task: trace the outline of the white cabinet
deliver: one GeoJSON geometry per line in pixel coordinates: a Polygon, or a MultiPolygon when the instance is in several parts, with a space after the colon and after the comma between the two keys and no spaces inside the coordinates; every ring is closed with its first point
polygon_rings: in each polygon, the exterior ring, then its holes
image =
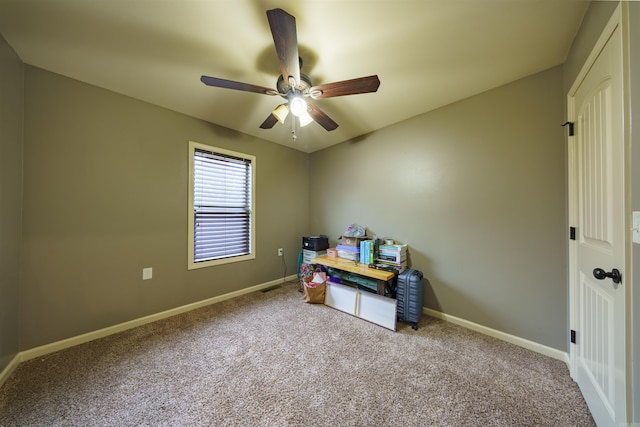
{"type": "Polygon", "coordinates": [[[396,311],[397,301],[391,298],[339,284],[327,282],[325,300],[325,305],[339,310],[395,331],[396,329],[396,311]]]}

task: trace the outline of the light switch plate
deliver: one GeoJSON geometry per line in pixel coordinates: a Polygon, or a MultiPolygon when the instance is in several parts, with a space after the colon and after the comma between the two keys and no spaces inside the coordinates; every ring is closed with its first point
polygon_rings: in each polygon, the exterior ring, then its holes
{"type": "Polygon", "coordinates": [[[152,268],[143,268],[142,274],[142,278],[143,280],[147,280],[152,279],[152,268]]]}
{"type": "Polygon", "coordinates": [[[636,211],[632,212],[632,239],[633,243],[640,243],[640,211],[636,211]]]}

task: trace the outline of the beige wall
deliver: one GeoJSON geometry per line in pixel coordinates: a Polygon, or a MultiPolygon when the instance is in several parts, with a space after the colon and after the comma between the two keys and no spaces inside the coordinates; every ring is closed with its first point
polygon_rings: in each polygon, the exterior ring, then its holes
{"type": "Polygon", "coordinates": [[[289,274],[294,274],[302,237],[308,229],[308,192],[307,154],[235,132],[39,69],[27,65],[25,76],[25,113],[23,251],[20,324],[21,349],[28,349],[283,277],[284,271],[276,248],[284,247],[289,274]],[[189,139],[257,156],[256,179],[256,259],[234,264],[187,271],[187,157],[189,139]],[[142,267],[153,267],[153,280],[141,281],[142,267]]]}
{"type": "MultiPolygon", "coordinates": [[[[563,123],[563,88],[579,70],[579,64],[589,52],[596,29],[612,11],[611,2],[593,2],[563,70],[555,68],[363,137],[309,156],[28,66],[26,76],[25,192],[23,276],[20,349],[26,349],[274,279],[284,274],[274,248],[284,246],[289,275],[294,272],[300,236],[310,233],[328,233],[334,243],[347,224],[358,221],[380,235],[409,242],[413,267],[422,269],[429,280],[427,307],[566,351],[566,245],[563,123]],[[189,139],[258,155],[258,258],[251,262],[186,272],[186,144],[189,139]],[[141,267],[154,267],[154,280],[142,282],[141,267]],[[382,172],[373,185],[365,176],[375,176],[382,172]]],[[[3,276],[0,305],[13,324],[2,322],[0,365],[16,352],[17,280],[6,281],[3,276]]],[[[21,98],[9,102],[4,95],[0,103],[2,125],[21,111],[21,98]]],[[[8,69],[3,50],[0,78],[2,85],[20,64],[11,50],[8,69]]],[[[20,172],[3,167],[2,232],[19,228],[5,226],[6,173],[18,179],[20,172]]],[[[19,236],[10,247],[11,257],[19,256],[19,236]]],[[[3,248],[2,269],[11,266],[3,248]]],[[[8,149],[3,133],[2,150],[8,149]]],[[[10,212],[19,211],[19,201],[10,212]]]]}
{"type": "Polygon", "coordinates": [[[311,191],[311,232],[329,234],[334,242],[347,225],[353,222],[366,226],[371,233],[409,244],[411,266],[423,271],[429,282],[426,297],[427,307],[564,351],[567,347],[566,288],[565,166],[563,128],[562,67],[557,67],[389,127],[352,142],[348,142],[312,154],[311,191]]]}
{"type": "Polygon", "coordinates": [[[18,352],[19,348],[18,326],[19,306],[21,212],[22,202],[22,149],[23,127],[23,66],[21,61],[4,39],[0,35],[0,372],[4,369],[18,352]]]}

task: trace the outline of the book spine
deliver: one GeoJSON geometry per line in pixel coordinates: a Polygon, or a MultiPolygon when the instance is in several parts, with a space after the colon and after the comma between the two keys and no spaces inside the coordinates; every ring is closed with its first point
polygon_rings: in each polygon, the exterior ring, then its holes
{"type": "Polygon", "coordinates": [[[406,266],[407,264],[407,262],[406,261],[398,262],[387,261],[378,259],[375,263],[380,264],[392,266],[406,266]]]}
{"type": "Polygon", "coordinates": [[[393,251],[398,251],[402,252],[407,250],[409,245],[405,244],[396,244],[394,245],[380,245],[380,250],[393,251]]]}
{"type": "Polygon", "coordinates": [[[398,263],[403,261],[406,260],[406,256],[401,254],[393,254],[379,253],[377,259],[380,260],[389,261],[398,263]]]}
{"type": "Polygon", "coordinates": [[[369,264],[369,256],[370,258],[369,251],[370,253],[369,246],[369,241],[365,241],[363,242],[364,248],[364,264],[369,264]]]}
{"type": "Polygon", "coordinates": [[[372,240],[370,240],[369,243],[369,260],[368,264],[371,265],[374,263],[374,258],[375,248],[374,244],[376,243],[372,240]]]}

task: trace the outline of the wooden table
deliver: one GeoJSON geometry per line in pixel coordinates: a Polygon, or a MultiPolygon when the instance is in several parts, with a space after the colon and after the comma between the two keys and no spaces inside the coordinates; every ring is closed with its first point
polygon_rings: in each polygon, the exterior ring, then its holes
{"type": "Polygon", "coordinates": [[[368,277],[376,280],[377,284],[377,293],[381,295],[385,295],[385,289],[387,282],[393,279],[396,275],[396,273],[384,270],[380,270],[368,267],[367,265],[343,258],[323,256],[311,259],[311,264],[319,264],[341,270],[346,271],[368,277]]]}

